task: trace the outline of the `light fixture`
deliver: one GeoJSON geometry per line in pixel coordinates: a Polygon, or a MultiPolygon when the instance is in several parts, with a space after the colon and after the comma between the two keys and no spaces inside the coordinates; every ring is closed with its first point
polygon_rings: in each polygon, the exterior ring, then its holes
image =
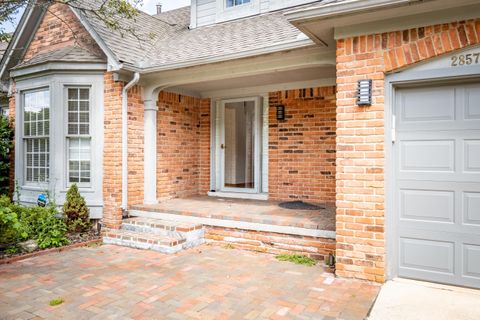
{"type": "Polygon", "coordinates": [[[370,106],[372,103],[372,82],[371,78],[366,80],[359,80],[358,82],[357,95],[357,105],[360,106],[370,106]]]}
{"type": "Polygon", "coordinates": [[[276,108],[276,116],[277,120],[285,120],[285,106],[283,105],[277,105],[276,108]]]}

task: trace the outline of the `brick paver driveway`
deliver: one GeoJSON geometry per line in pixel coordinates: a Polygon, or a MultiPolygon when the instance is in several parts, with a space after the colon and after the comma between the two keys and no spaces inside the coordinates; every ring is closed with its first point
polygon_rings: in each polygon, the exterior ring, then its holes
{"type": "Polygon", "coordinates": [[[175,255],[165,255],[154,252],[105,245],[94,248],[82,248],[36,257],[9,265],[0,265],[0,318],[13,319],[47,318],[58,319],[108,319],[112,318],[167,319],[364,319],[380,287],[353,280],[335,279],[318,266],[310,267],[277,261],[273,256],[204,245],[175,255]],[[66,302],[56,307],[49,306],[49,300],[61,296],[66,302]]]}

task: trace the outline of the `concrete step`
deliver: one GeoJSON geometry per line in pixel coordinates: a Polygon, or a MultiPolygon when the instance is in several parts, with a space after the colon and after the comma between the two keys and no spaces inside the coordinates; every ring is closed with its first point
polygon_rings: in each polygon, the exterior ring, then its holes
{"type": "Polygon", "coordinates": [[[170,237],[148,233],[134,232],[122,229],[109,229],[104,231],[103,243],[107,244],[111,244],[135,248],[151,250],[164,253],[175,253],[185,248],[186,238],[178,238],[170,237]]]}

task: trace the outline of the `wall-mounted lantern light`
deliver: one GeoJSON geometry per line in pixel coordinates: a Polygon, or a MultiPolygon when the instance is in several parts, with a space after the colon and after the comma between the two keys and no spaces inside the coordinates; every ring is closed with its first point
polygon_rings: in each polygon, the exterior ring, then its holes
{"type": "Polygon", "coordinates": [[[372,103],[372,81],[373,80],[370,79],[366,80],[359,80],[358,82],[357,95],[357,105],[360,106],[370,106],[372,103]]]}
{"type": "Polygon", "coordinates": [[[276,108],[276,116],[277,120],[285,120],[285,106],[283,105],[277,105],[276,108]]]}

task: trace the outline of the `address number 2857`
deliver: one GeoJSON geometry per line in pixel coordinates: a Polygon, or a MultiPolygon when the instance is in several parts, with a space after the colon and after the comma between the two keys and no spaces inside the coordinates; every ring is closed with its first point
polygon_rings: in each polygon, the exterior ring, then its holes
{"type": "Polygon", "coordinates": [[[480,64],[480,52],[476,53],[462,54],[452,56],[451,59],[451,66],[455,67],[460,66],[476,64],[480,64]]]}

